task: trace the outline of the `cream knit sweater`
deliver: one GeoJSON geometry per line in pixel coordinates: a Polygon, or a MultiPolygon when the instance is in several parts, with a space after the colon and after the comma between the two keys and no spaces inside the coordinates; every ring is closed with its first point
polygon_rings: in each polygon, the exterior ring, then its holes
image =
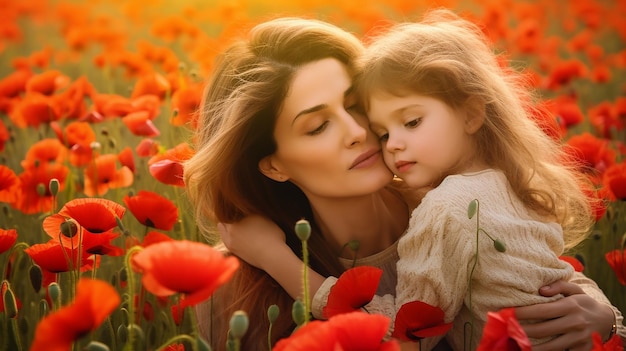
{"type": "MultiPolygon", "coordinates": [[[[555,223],[545,222],[535,214],[528,211],[512,193],[505,177],[500,171],[486,170],[477,173],[447,177],[439,187],[430,191],[419,206],[413,211],[407,231],[398,244],[397,282],[395,299],[392,295],[376,296],[367,307],[369,312],[386,314],[394,320],[397,311],[404,303],[419,300],[444,309],[446,322],[454,322],[453,328],[446,336],[454,350],[463,350],[464,323],[470,321],[470,301],[469,294],[471,281],[471,311],[474,315],[473,323],[475,332],[473,339],[474,348],[480,339],[487,312],[507,307],[522,306],[551,301],[560,297],[548,298],[538,295],[538,288],[560,279],[570,280],[573,273],[572,267],[557,257],[563,253],[562,227],[555,223]],[[493,246],[493,242],[482,232],[478,237],[479,245],[476,249],[476,217],[468,220],[467,209],[469,204],[474,198],[480,201],[479,210],[480,227],[492,236],[504,242],[507,248],[505,253],[498,252],[493,246]],[[480,258],[472,275],[471,271],[477,249],[480,258]]],[[[319,314],[329,291],[335,280],[329,278],[316,294],[313,307],[314,315],[319,314]]],[[[440,338],[422,341],[422,350],[430,350],[440,338]]]]}

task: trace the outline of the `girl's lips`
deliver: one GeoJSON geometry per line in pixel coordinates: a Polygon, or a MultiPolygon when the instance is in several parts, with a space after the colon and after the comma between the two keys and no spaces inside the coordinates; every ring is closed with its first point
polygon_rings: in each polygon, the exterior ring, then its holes
{"type": "Polygon", "coordinates": [[[415,164],[415,162],[403,161],[399,161],[395,163],[395,168],[400,172],[405,172],[415,164]]]}
{"type": "Polygon", "coordinates": [[[375,163],[379,159],[380,155],[380,150],[370,150],[363,153],[358,157],[355,160],[349,169],[354,169],[365,168],[370,166],[375,163]]]}

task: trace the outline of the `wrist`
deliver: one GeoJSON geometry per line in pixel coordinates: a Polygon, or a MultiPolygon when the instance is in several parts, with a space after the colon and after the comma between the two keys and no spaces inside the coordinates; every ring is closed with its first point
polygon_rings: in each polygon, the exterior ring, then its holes
{"type": "Polygon", "coordinates": [[[611,324],[611,328],[609,332],[609,333],[604,335],[603,339],[605,343],[609,341],[617,332],[617,315],[614,310],[612,306],[608,305],[607,306],[611,311],[611,317],[612,315],[611,324]]]}

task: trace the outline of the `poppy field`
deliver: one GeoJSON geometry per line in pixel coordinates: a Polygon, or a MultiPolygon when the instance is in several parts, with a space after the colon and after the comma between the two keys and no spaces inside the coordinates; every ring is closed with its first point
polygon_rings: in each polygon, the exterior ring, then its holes
{"type": "MultiPolygon", "coordinates": [[[[126,0],[0,0],[0,239],[0,350],[207,350],[207,344],[197,336],[193,306],[206,299],[239,268],[237,258],[224,256],[213,248],[218,238],[205,237],[196,227],[183,182],[183,163],[193,155],[193,133],[205,83],[211,74],[214,57],[255,23],[282,15],[318,18],[334,23],[364,39],[395,21],[416,20],[432,5],[448,7],[479,24],[514,69],[522,71],[539,97],[536,121],[552,138],[559,139],[581,165],[596,188],[588,196],[601,199],[603,204],[594,208],[597,224],[588,239],[563,257],[596,282],[615,306],[626,312],[626,22],[626,2],[618,0],[519,1],[479,0],[365,0],[356,5],[351,0],[126,0]]],[[[347,325],[369,325],[376,350],[395,350],[395,343],[380,343],[388,322],[378,316],[344,313],[329,322],[312,321],[305,327],[322,334],[347,325]]],[[[355,337],[341,346],[349,351],[351,342],[370,342],[355,337]]],[[[511,318],[509,311],[493,318],[511,318]]],[[[304,332],[294,334],[294,338],[306,337],[304,332]]],[[[284,342],[275,348],[289,350],[284,342]]]]}

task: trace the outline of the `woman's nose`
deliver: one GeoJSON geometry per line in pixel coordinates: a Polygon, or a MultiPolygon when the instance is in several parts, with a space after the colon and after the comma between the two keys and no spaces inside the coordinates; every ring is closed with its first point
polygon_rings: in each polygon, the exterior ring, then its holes
{"type": "Polygon", "coordinates": [[[367,130],[366,126],[361,125],[358,120],[359,117],[354,117],[348,114],[345,120],[346,136],[347,140],[346,145],[350,146],[365,142],[367,135],[367,130]]]}

